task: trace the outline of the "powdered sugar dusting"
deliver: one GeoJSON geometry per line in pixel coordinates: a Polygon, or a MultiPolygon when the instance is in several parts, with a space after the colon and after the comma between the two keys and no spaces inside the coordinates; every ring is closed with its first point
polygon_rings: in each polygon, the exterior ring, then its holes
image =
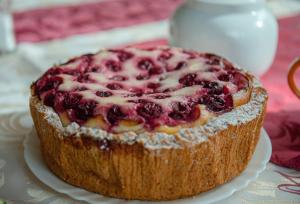
{"type": "Polygon", "coordinates": [[[59,117],[57,113],[51,108],[40,103],[38,103],[37,102],[36,107],[39,112],[44,114],[44,118],[52,125],[60,131],[64,131],[64,129],[61,122],[59,117]]]}

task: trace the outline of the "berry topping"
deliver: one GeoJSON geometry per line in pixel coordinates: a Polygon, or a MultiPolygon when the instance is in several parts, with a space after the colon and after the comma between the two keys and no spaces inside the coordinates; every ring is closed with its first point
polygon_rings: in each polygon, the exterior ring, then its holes
{"type": "Polygon", "coordinates": [[[204,57],[207,59],[206,63],[210,65],[219,65],[221,60],[222,60],[220,57],[214,54],[206,53],[205,55],[204,53],[204,57]]]}
{"type": "MultiPolygon", "coordinates": [[[[140,97],[144,94],[141,92],[136,92],[138,93],[134,93],[126,95],[125,97],[140,97]]],[[[132,102],[132,100],[127,100],[127,102],[132,102]]]]}
{"type": "Polygon", "coordinates": [[[174,70],[178,70],[182,69],[182,68],[187,66],[187,63],[183,61],[179,62],[176,66],[174,70]]]}
{"type": "Polygon", "coordinates": [[[164,71],[160,68],[158,67],[154,67],[150,69],[149,70],[149,74],[152,75],[158,75],[162,73],[164,71]]]}
{"type": "Polygon", "coordinates": [[[57,75],[63,73],[63,70],[61,68],[57,67],[53,67],[51,68],[44,74],[45,76],[48,75],[57,75]]]}
{"type": "Polygon", "coordinates": [[[138,69],[139,68],[143,70],[149,70],[155,67],[154,62],[149,58],[143,58],[145,59],[141,59],[138,63],[137,67],[138,65],[138,69]]]}
{"type": "Polygon", "coordinates": [[[118,90],[123,88],[124,87],[120,84],[116,83],[111,83],[106,86],[106,87],[112,90],[118,90]]]}
{"type": "Polygon", "coordinates": [[[107,91],[97,91],[96,94],[97,96],[102,97],[108,97],[114,94],[111,93],[113,92],[107,91]]]}
{"type": "Polygon", "coordinates": [[[74,93],[66,93],[64,97],[63,105],[65,109],[75,108],[79,105],[80,101],[82,98],[82,96],[78,94],[74,93]]]}
{"type": "Polygon", "coordinates": [[[58,77],[59,76],[54,76],[49,78],[48,76],[45,76],[45,78],[42,78],[37,81],[36,86],[36,93],[40,95],[41,94],[49,90],[57,88],[62,82],[63,81],[62,78],[58,77]]]}
{"type": "Polygon", "coordinates": [[[77,120],[85,121],[94,115],[94,110],[96,106],[97,105],[95,101],[87,101],[80,103],[75,107],[74,106],[75,115],[77,120]]]}
{"type": "Polygon", "coordinates": [[[223,87],[222,87],[216,82],[203,81],[199,83],[202,84],[204,88],[207,88],[208,90],[208,94],[213,95],[219,95],[223,93],[223,87]]]}
{"type": "Polygon", "coordinates": [[[204,95],[206,96],[202,96],[199,100],[199,103],[202,104],[206,105],[208,109],[215,112],[219,112],[221,111],[225,112],[231,110],[233,107],[233,103],[232,96],[230,95],[225,96],[224,98],[220,96],[214,95],[210,96],[208,95],[204,95]]]}
{"type": "Polygon", "coordinates": [[[189,121],[197,119],[200,115],[200,113],[199,109],[194,106],[192,106],[192,107],[186,104],[179,102],[174,102],[172,105],[173,112],[169,113],[169,117],[170,117],[175,120],[184,120],[189,121]]]}
{"type": "Polygon", "coordinates": [[[179,83],[183,84],[185,86],[192,86],[196,84],[197,84],[196,77],[197,79],[197,74],[195,73],[190,73],[183,76],[183,77],[179,79],[179,83]]]}
{"type": "Polygon", "coordinates": [[[130,88],[129,91],[134,93],[134,96],[141,96],[143,93],[144,92],[142,88],[132,87],[134,88],[130,88]]]}
{"type": "Polygon", "coordinates": [[[163,99],[171,97],[170,95],[165,94],[162,94],[154,96],[155,99],[163,99]]]}
{"type": "Polygon", "coordinates": [[[83,86],[81,87],[79,87],[75,88],[75,91],[84,91],[88,90],[88,88],[83,86]]]}
{"type": "Polygon", "coordinates": [[[64,65],[68,68],[69,66],[71,67],[73,67],[71,66],[75,64],[76,66],[76,70],[83,73],[84,72],[87,70],[92,63],[93,61],[93,55],[91,54],[88,54],[84,55],[80,56],[82,57],[77,57],[70,60],[67,63],[61,64],[64,65]]]}
{"type": "Polygon", "coordinates": [[[126,116],[122,111],[120,107],[116,105],[113,105],[107,112],[107,121],[112,125],[114,125],[118,123],[118,121],[126,117],[126,116]]]}
{"type": "Polygon", "coordinates": [[[162,107],[160,105],[153,102],[147,101],[140,101],[140,103],[137,108],[137,112],[138,114],[146,119],[150,119],[157,118],[162,114],[162,107]]]}
{"type": "Polygon", "coordinates": [[[244,89],[248,87],[248,80],[245,75],[242,75],[242,74],[238,72],[234,72],[233,75],[232,83],[233,82],[236,86],[237,84],[238,90],[244,89]]]}
{"type": "Polygon", "coordinates": [[[49,92],[45,95],[43,100],[45,105],[48,106],[53,107],[54,105],[55,94],[54,91],[51,91],[49,92]]]}
{"type": "Polygon", "coordinates": [[[134,55],[132,53],[122,50],[109,50],[109,51],[117,53],[117,56],[121,62],[123,62],[127,60],[132,58],[134,55]]]}
{"type": "Polygon", "coordinates": [[[146,80],[150,78],[150,76],[148,75],[139,75],[135,78],[138,80],[146,80]]]}
{"type": "Polygon", "coordinates": [[[79,75],[77,78],[77,81],[83,83],[85,83],[89,81],[89,75],[87,74],[81,74],[83,75],[79,75]]]}
{"type": "Polygon", "coordinates": [[[251,78],[243,71],[238,69],[231,63],[225,59],[213,54],[208,54],[174,48],[157,48],[145,49],[129,48],[108,50],[94,54],[89,54],[74,58],[63,64],[54,66],[42,75],[32,86],[33,92],[46,106],[51,106],[59,115],[67,114],[70,122],[76,122],[81,126],[98,124],[97,116],[102,116],[104,125],[99,125],[107,131],[114,132],[123,129],[124,123],[130,126],[138,124],[150,131],[161,125],[172,126],[183,125],[188,122],[201,121],[201,111],[205,110],[206,117],[214,117],[233,109],[235,105],[240,105],[241,97],[249,96],[248,92],[251,85],[251,78]],[[122,123],[122,128],[115,127],[122,123]],[[95,118],[96,121],[90,120],[95,118]]]}
{"type": "Polygon", "coordinates": [[[216,72],[220,71],[220,69],[215,67],[210,67],[206,70],[209,72],[216,72]]]}
{"type": "Polygon", "coordinates": [[[99,66],[94,66],[90,68],[91,72],[100,72],[101,71],[101,67],[99,66]]]}
{"type": "Polygon", "coordinates": [[[173,54],[166,50],[162,52],[158,57],[158,61],[162,61],[163,62],[169,59],[173,56],[173,54]]]}
{"type": "Polygon", "coordinates": [[[218,78],[220,81],[224,81],[228,82],[230,80],[230,76],[227,74],[222,74],[218,76],[218,78]]]}
{"type": "Polygon", "coordinates": [[[223,66],[225,70],[230,71],[235,70],[235,69],[234,65],[227,60],[223,58],[223,66]]]}
{"type": "Polygon", "coordinates": [[[151,82],[147,84],[147,88],[154,89],[154,90],[160,87],[160,84],[159,83],[155,83],[151,82]]]}
{"type": "Polygon", "coordinates": [[[117,72],[121,70],[121,65],[116,61],[112,60],[108,60],[105,64],[105,65],[110,71],[117,72]]]}

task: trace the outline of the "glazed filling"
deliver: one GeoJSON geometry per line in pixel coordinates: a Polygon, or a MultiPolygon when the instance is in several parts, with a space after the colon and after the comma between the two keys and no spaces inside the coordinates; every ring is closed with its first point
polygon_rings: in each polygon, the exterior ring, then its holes
{"type": "Polygon", "coordinates": [[[246,75],[225,59],[212,54],[200,53],[174,48],[159,47],[161,48],[143,49],[132,48],[104,50],[94,54],[89,54],[74,58],[63,64],[53,66],[39,79],[34,84],[34,94],[38,96],[46,106],[52,107],[59,115],[64,126],[74,121],[82,126],[100,127],[110,132],[121,132],[126,130],[120,129],[121,125],[128,127],[138,127],[150,131],[160,126],[174,127],[200,120],[204,111],[216,115],[231,111],[234,107],[233,95],[249,88],[249,81],[246,75]]]}

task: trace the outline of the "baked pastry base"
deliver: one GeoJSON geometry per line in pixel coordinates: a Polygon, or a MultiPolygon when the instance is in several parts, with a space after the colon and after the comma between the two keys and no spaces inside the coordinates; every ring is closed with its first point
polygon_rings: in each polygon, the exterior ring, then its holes
{"type": "MultiPolygon", "coordinates": [[[[80,137],[70,136],[66,136],[46,119],[45,113],[39,111],[37,107],[41,102],[37,97],[31,96],[30,105],[31,112],[40,141],[42,154],[47,165],[58,177],[71,184],[107,196],[126,199],[151,200],[171,200],[196,195],[202,192],[207,191],[219,185],[224,184],[240,174],[246,167],[252,156],[259,138],[265,111],[266,101],[262,105],[262,109],[256,118],[238,125],[230,125],[226,129],[218,131],[214,136],[208,137],[206,141],[200,143],[187,145],[180,148],[167,148],[155,149],[145,148],[142,143],[127,144],[114,141],[104,140],[95,140],[88,135],[84,135],[80,137]]],[[[257,92],[264,92],[262,89],[257,92]]]]}

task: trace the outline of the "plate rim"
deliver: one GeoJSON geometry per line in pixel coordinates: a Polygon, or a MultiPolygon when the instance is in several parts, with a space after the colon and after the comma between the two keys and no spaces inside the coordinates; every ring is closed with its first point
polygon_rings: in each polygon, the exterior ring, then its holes
{"type": "MultiPolygon", "coordinates": [[[[200,194],[189,198],[186,198],[169,201],[162,201],[159,203],[173,204],[181,203],[182,201],[186,203],[207,203],[205,204],[216,202],[232,196],[236,192],[248,187],[249,183],[257,179],[260,173],[265,170],[266,166],[270,159],[272,151],[272,147],[270,139],[264,128],[262,128],[260,134],[259,140],[252,158],[245,170],[241,174],[230,181],[206,192],[200,194]],[[262,157],[256,155],[259,148],[262,150],[262,157]],[[209,194],[216,194],[222,192],[222,194],[217,196],[212,196],[209,194]],[[250,169],[255,167],[254,161],[256,165],[255,171],[249,171],[250,169]],[[257,156],[260,160],[254,160],[257,156]],[[244,178],[248,174],[248,179],[244,178]],[[225,193],[221,190],[225,188],[225,193]],[[260,147],[264,144],[265,148],[260,147]]],[[[31,131],[26,135],[23,142],[24,150],[24,156],[25,162],[34,176],[40,180],[44,184],[56,192],[64,194],[76,200],[84,201],[90,203],[106,203],[109,201],[122,203],[129,202],[126,200],[104,196],[96,193],[90,192],[84,189],[74,186],[63,181],[50,171],[43,161],[39,145],[32,142],[39,142],[36,133],[34,126],[31,131]],[[54,179],[54,183],[50,181],[40,174],[44,173],[38,171],[37,167],[45,169],[46,177],[50,176],[50,180],[54,179]],[[60,186],[56,186],[55,182],[59,182],[60,186]],[[29,148],[34,147],[36,148],[29,148]]],[[[152,202],[147,201],[133,200],[129,203],[134,203],[138,202],[143,203],[158,203],[157,201],[152,202]]]]}

